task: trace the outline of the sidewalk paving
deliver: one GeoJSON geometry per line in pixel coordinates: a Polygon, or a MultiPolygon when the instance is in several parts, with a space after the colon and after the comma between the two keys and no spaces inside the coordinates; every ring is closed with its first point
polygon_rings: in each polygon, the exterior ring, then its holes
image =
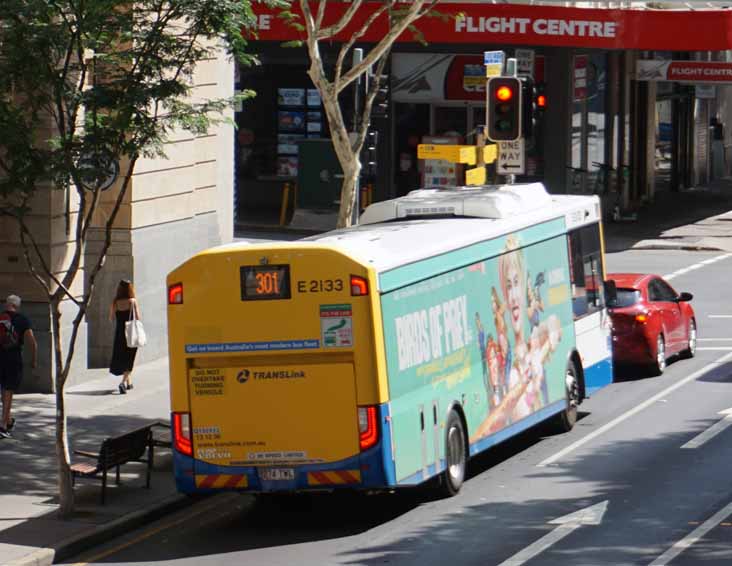
{"type": "MultiPolygon", "coordinates": [[[[141,463],[122,466],[122,483],[117,487],[112,479],[108,488],[106,506],[99,505],[100,481],[79,481],[75,489],[76,511],[71,519],[62,521],[56,517],[57,499],[54,435],[55,396],[43,394],[21,394],[16,396],[14,406],[17,423],[13,438],[0,441],[0,564],[13,566],[50,565],[53,561],[71,557],[82,550],[195,501],[176,493],[172,476],[170,450],[157,448],[150,490],[144,488],[144,467],[141,463]]],[[[708,187],[673,193],[660,193],[653,204],[640,211],[636,222],[606,223],[606,250],[611,253],[627,249],[667,248],[732,250],[732,177],[713,183],[708,187]]],[[[118,381],[105,370],[86,370],[93,378],[66,391],[70,448],[97,451],[104,437],[128,431],[152,422],[169,420],[168,364],[165,358],[138,366],[133,373],[135,388],[126,395],[120,395],[116,388],[118,381]]],[[[267,238],[293,239],[293,232],[268,230],[267,238]]],[[[245,225],[237,229],[237,237],[247,237],[245,225]]]]}
{"type": "MultiPolygon", "coordinates": [[[[79,480],[75,488],[76,510],[71,519],[62,521],[56,517],[57,499],[55,444],[55,396],[50,394],[18,394],[14,400],[14,412],[17,422],[12,438],[0,440],[1,481],[0,486],[0,564],[23,565],[51,565],[57,552],[68,556],[82,548],[85,541],[98,540],[105,532],[110,534],[150,519],[150,515],[167,511],[188,502],[187,497],[177,494],[171,472],[170,450],[157,448],[150,489],[145,489],[145,465],[133,463],[121,467],[121,486],[114,485],[114,474],[109,478],[106,506],[99,505],[101,481],[79,480]]],[[[168,375],[167,358],[137,366],[133,374],[134,389],[122,396],[117,390],[118,378],[111,376],[106,369],[86,371],[100,376],[66,391],[70,450],[81,449],[96,452],[105,436],[116,435],[156,421],[169,422],[168,375]]],[[[72,461],[89,461],[72,454],[72,461]]]]}
{"type": "Polygon", "coordinates": [[[708,186],[689,189],[678,192],[662,192],[657,195],[653,203],[642,207],[638,214],[636,221],[607,222],[604,226],[606,249],[610,253],[627,249],[669,249],[718,250],[732,252],[732,178],[723,178],[712,182],[708,186]]]}

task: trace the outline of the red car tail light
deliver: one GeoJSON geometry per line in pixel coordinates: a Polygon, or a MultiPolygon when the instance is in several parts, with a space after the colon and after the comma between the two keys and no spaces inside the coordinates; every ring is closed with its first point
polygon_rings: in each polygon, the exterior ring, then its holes
{"type": "Polygon", "coordinates": [[[611,317],[612,329],[613,335],[618,336],[632,333],[636,325],[636,317],[638,313],[614,312],[611,317]]]}

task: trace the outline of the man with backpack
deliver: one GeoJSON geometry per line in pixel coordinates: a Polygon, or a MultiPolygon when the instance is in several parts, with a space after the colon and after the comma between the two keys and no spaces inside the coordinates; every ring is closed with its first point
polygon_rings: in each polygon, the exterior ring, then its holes
{"type": "Polygon", "coordinates": [[[33,333],[30,320],[19,312],[21,300],[17,295],[9,295],[6,300],[4,310],[0,315],[0,389],[2,393],[2,417],[0,421],[0,438],[9,438],[16,421],[11,416],[12,397],[22,381],[23,365],[22,349],[25,343],[30,345],[32,357],[32,367],[35,368],[37,364],[37,343],[33,333]]]}

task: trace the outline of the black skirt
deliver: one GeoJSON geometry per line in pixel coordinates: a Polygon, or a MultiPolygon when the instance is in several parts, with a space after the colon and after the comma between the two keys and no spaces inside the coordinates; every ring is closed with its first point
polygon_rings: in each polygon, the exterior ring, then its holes
{"type": "Polygon", "coordinates": [[[116,376],[122,375],[126,372],[131,372],[133,368],[136,354],[138,348],[128,348],[125,335],[125,322],[129,320],[130,312],[128,309],[123,311],[116,311],[115,315],[116,319],[116,323],[114,340],[112,358],[110,364],[110,373],[116,376]]]}

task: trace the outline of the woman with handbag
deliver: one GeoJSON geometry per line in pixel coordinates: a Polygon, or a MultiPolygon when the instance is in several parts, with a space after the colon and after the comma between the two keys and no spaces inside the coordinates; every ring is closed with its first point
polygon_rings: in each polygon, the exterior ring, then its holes
{"type": "Polygon", "coordinates": [[[121,280],[118,286],[116,295],[110,306],[109,315],[110,321],[116,321],[112,358],[110,364],[110,373],[116,376],[124,376],[118,387],[120,394],[125,394],[133,387],[131,376],[138,347],[144,344],[144,334],[140,317],[140,308],[135,296],[134,285],[128,280],[121,280]]]}

